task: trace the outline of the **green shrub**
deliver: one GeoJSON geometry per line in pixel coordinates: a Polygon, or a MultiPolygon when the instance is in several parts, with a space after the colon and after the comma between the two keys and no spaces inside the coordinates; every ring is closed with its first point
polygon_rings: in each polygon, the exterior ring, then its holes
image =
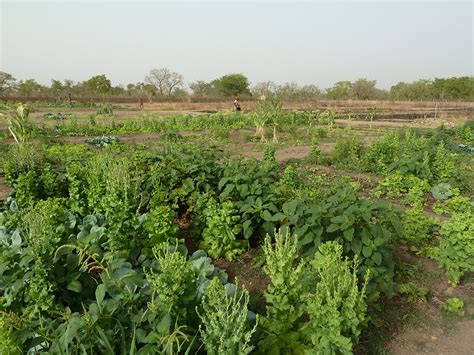
{"type": "Polygon", "coordinates": [[[463,317],[465,315],[464,308],[464,301],[458,298],[454,297],[446,300],[444,304],[441,306],[444,312],[453,314],[459,317],[463,317]]]}
{"type": "Polygon", "coordinates": [[[446,200],[439,200],[435,202],[432,208],[434,212],[440,214],[449,215],[459,213],[469,213],[474,214],[474,202],[467,197],[459,195],[459,190],[453,190],[454,196],[446,200]]]}
{"type": "Polygon", "coordinates": [[[306,305],[309,321],[302,327],[302,331],[309,340],[312,350],[318,353],[330,354],[343,353],[352,353],[353,344],[356,344],[362,329],[367,323],[366,289],[370,271],[366,272],[363,278],[362,285],[359,290],[358,269],[358,258],[350,261],[342,256],[343,247],[336,242],[328,242],[322,244],[311,262],[312,271],[316,282],[315,291],[305,296],[306,305]]]}
{"type": "Polygon", "coordinates": [[[239,223],[240,219],[231,201],[227,201],[222,203],[217,203],[213,197],[208,197],[207,203],[203,212],[203,218],[205,225],[202,235],[202,240],[199,245],[201,249],[205,250],[213,258],[225,257],[230,261],[237,255],[245,251],[248,247],[248,241],[244,240],[237,240],[237,236],[241,230],[239,223]]]}
{"type": "Polygon", "coordinates": [[[449,281],[454,284],[458,284],[463,275],[470,272],[474,272],[474,214],[457,213],[452,215],[451,219],[442,223],[440,233],[441,234],[439,262],[441,267],[445,268],[449,281]]]}
{"type": "Polygon", "coordinates": [[[361,160],[364,150],[362,143],[357,136],[354,136],[343,139],[339,139],[336,141],[336,145],[332,153],[332,160],[335,165],[343,168],[349,170],[361,170],[362,166],[361,164],[361,160]]]}
{"type": "Polygon", "coordinates": [[[275,244],[272,245],[271,238],[268,233],[264,241],[263,250],[265,257],[265,263],[263,269],[270,279],[270,283],[267,288],[264,294],[267,303],[266,316],[261,318],[261,326],[266,332],[266,337],[259,342],[259,348],[263,351],[268,351],[276,349],[283,351],[297,347],[302,345],[297,328],[299,319],[303,314],[304,310],[302,306],[301,296],[304,289],[302,281],[304,274],[304,261],[298,261],[298,239],[296,235],[291,236],[287,228],[275,233],[275,244]]]}
{"type": "Polygon", "coordinates": [[[102,105],[98,108],[97,113],[99,115],[108,115],[113,116],[113,106],[110,104],[105,104],[103,105],[102,105]]]}
{"type": "Polygon", "coordinates": [[[410,173],[407,174],[400,171],[396,171],[380,181],[377,187],[372,192],[373,196],[379,197],[383,195],[392,198],[397,198],[404,197],[403,202],[410,205],[414,205],[418,203],[424,203],[426,195],[430,190],[430,186],[428,182],[410,173]]]}
{"type": "Polygon", "coordinates": [[[247,291],[234,289],[229,296],[229,290],[215,277],[208,285],[207,292],[202,301],[202,313],[198,313],[202,323],[199,328],[205,350],[211,355],[230,354],[249,354],[252,350],[254,346],[249,345],[252,335],[256,331],[257,324],[253,329],[249,329],[247,319],[249,296],[247,291]]]}
{"type": "Polygon", "coordinates": [[[270,166],[277,164],[276,158],[275,153],[276,155],[276,147],[275,145],[270,143],[266,143],[263,148],[264,148],[263,162],[269,165],[270,166]]]}
{"type": "Polygon", "coordinates": [[[401,240],[405,242],[409,243],[413,245],[420,245],[427,241],[431,237],[433,230],[439,223],[432,217],[426,216],[421,205],[417,204],[412,208],[408,210],[404,213],[402,220],[404,226],[405,232],[401,240]]]}
{"type": "Polygon", "coordinates": [[[426,302],[427,300],[426,298],[429,292],[428,288],[420,286],[412,282],[406,283],[400,283],[395,286],[395,292],[402,295],[406,295],[409,302],[414,302],[419,300],[426,302]]]}

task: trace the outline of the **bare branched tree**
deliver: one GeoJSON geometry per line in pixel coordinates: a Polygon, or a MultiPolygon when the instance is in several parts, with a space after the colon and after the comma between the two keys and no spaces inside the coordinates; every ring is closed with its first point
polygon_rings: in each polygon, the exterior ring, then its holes
{"type": "Polygon", "coordinates": [[[172,72],[166,68],[162,68],[160,69],[152,69],[149,74],[145,78],[145,82],[150,84],[156,87],[157,91],[161,96],[166,95],[171,95],[174,90],[178,88],[184,84],[184,79],[182,75],[176,72],[172,72]]]}

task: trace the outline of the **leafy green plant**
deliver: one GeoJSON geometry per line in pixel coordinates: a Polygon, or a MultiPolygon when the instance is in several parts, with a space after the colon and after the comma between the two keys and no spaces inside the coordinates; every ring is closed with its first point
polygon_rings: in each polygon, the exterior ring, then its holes
{"type": "Polygon", "coordinates": [[[419,300],[425,302],[428,300],[426,298],[429,292],[428,288],[420,286],[413,282],[406,283],[400,283],[395,286],[395,292],[402,295],[406,295],[409,302],[414,302],[419,300]]]}
{"type": "Polygon", "coordinates": [[[171,130],[166,130],[166,131],[162,133],[161,138],[162,139],[165,141],[170,142],[176,142],[182,139],[183,138],[181,134],[179,132],[171,130]]]}
{"type": "Polygon", "coordinates": [[[177,239],[179,231],[179,227],[173,223],[175,217],[175,213],[168,204],[163,204],[151,208],[148,213],[144,214],[142,217],[143,228],[149,235],[151,245],[157,245],[166,242],[173,244],[177,239]]]}
{"type": "Polygon", "coordinates": [[[443,141],[436,147],[436,151],[433,162],[433,169],[434,177],[435,181],[444,182],[451,180],[452,178],[456,176],[456,162],[458,158],[457,154],[448,152],[443,141]]]}
{"type": "Polygon", "coordinates": [[[197,311],[202,323],[199,328],[204,347],[208,354],[214,355],[225,354],[247,354],[251,352],[253,348],[249,343],[258,323],[250,330],[248,326],[247,315],[248,311],[249,295],[245,289],[241,291],[237,289],[231,290],[227,289],[216,277],[208,285],[206,294],[203,298],[202,303],[202,312],[197,311]]]}
{"type": "Polygon", "coordinates": [[[67,119],[70,114],[63,114],[59,112],[60,113],[47,113],[43,115],[43,118],[46,119],[59,120],[63,120],[67,119]]]}
{"type": "Polygon", "coordinates": [[[228,139],[230,136],[230,131],[228,128],[224,127],[214,127],[212,130],[212,136],[216,139],[228,139]]]}
{"type": "Polygon", "coordinates": [[[459,317],[463,317],[465,315],[464,306],[464,301],[456,297],[453,297],[448,299],[443,303],[442,308],[444,312],[448,313],[453,314],[459,317]]]}
{"type": "Polygon", "coordinates": [[[362,328],[366,325],[368,320],[367,316],[366,291],[370,271],[366,271],[364,275],[361,288],[359,290],[358,269],[358,257],[350,261],[342,257],[343,247],[336,242],[326,242],[320,246],[311,263],[312,271],[316,281],[315,290],[304,297],[309,320],[301,329],[310,342],[312,350],[321,353],[351,353],[353,346],[357,342],[362,328]]]}
{"type": "Polygon", "coordinates": [[[441,267],[445,268],[449,281],[454,284],[458,284],[462,276],[470,272],[474,272],[474,214],[457,213],[452,215],[451,219],[442,223],[440,233],[441,234],[439,262],[441,267]]]}
{"type": "Polygon", "coordinates": [[[433,196],[436,200],[446,200],[454,195],[454,194],[451,190],[451,185],[448,183],[440,183],[432,187],[431,192],[433,196]]]}
{"type": "Polygon", "coordinates": [[[347,255],[351,257],[358,255],[361,261],[360,269],[363,274],[369,267],[373,271],[368,290],[370,294],[381,290],[387,294],[391,294],[394,263],[393,265],[392,251],[395,240],[404,234],[398,211],[392,209],[388,203],[367,201],[358,197],[352,187],[337,188],[335,192],[317,202],[311,201],[307,203],[301,200],[296,199],[285,202],[282,207],[282,211],[273,215],[264,215],[269,221],[277,221],[291,228],[292,233],[304,236],[299,239],[299,249],[307,255],[311,255],[316,252],[320,244],[326,241],[337,241],[343,245],[347,255]]]}
{"type": "Polygon", "coordinates": [[[403,201],[407,204],[412,205],[419,203],[424,203],[426,194],[430,190],[430,186],[428,182],[412,174],[406,174],[399,171],[394,172],[379,182],[378,186],[373,190],[372,194],[377,197],[384,195],[391,198],[396,198],[405,197],[403,201]]]}
{"type": "Polygon", "coordinates": [[[197,297],[196,291],[192,290],[194,279],[194,275],[191,264],[187,262],[186,257],[179,252],[168,248],[166,244],[162,244],[153,248],[154,257],[159,261],[159,273],[151,271],[146,275],[153,291],[152,301],[153,307],[156,307],[162,311],[169,312],[175,315],[185,316],[186,307],[182,307],[188,298],[193,299],[197,297]]]}
{"type": "Polygon", "coordinates": [[[347,170],[361,170],[361,160],[363,153],[364,149],[362,143],[356,135],[342,139],[338,139],[336,142],[336,145],[332,153],[332,160],[336,166],[342,167],[347,170]]]}
{"type": "Polygon", "coordinates": [[[439,223],[435,218],[427,216],[424,214],[422,206],[419,203],[412,208],[404,213],[402,220],[405,232],[401,239],[403,241],[409,243],[413,245],[420,245],[427,241],[431,236],[435,228],[439,223]]]}
{"type": "Polygon", "coordinates": [[[453,197],[446,200],[439,200],[435,202],[432,208],[435,213],[441,214],[450,215],[458,213],[469,213],[474,214],[474,202],[467,197],[459,195],[458,191],[454,190],[453,197]]]}
{"type": "Polygon", "coordinates": [[[304,310],[301,306],[301,296],[304,289],[302,281],[304,270],[304,261],[298,261],[298,239],[295,235],[291,235],[286,227],[275,234],[275,245],[272,244],[270,235],[267,235],[264,241],[263,250],[265,257],[265,263],[263,269],[270,279],[270,283],[267,288],[264,294],[267,304],[266,317],[262,317],[261,321],[261,325],[267,335],[259,342],[259,348],[263,351],[268,351],[276,349],[283,351],[286,349],[295,349],[302,346],[300,335],[297,330],[298,319],[303,315],[304,310]]]}
{"type": "Polygon", "coordinates": [[[248,247],[248,241],[244,240],[239,240],[235,237],[241,232],[241,227],[239,224],[240,218],[236,213],[235,209],[232,202],[228,201],[221,203],[217,203],[213,197],[209,197],[205,208],[203,212],[203,218],[205,221],[205,226],[202,235],[202,240],[199,245],[202,249],[206,250],[211,257],[218,258],[224,256],[230,261],[237,255],[245,251],[248,247]]]}
{"type": "Polygon", "coordinates": [[[86,141],[87,144],[93,145],[101,147],[107,147],[108,145],[113,144],[119,142],[119,138],[115,136],[111,136],[103,135],[104,136],[99,136],[92,138],[87,138],[86,141]]]}
{"type": "Polygon", "coordinates": [[[316,138],[312,138],[311,143],[310,150],[308,156],[308,161],[311,163],[316,164],[320,163],[320,161],[322,153],[319,147],[318,142],[316,138]]]}
{"type": "Polygon", "coordinates": [[[276,157],[275,158],[276,151],[276,147],[274,144],[270,144],[269,143],[265,144],[263,148],[264,148],[263,162],[270,165],[271,166],[277,164],[276,157]]]}
{"type": "Polygon", "coordinates": [[[98,108],[97,113],[99,115],[108,115],[113,116],[113,106],[109,104],[105,104],[103,105],[102,105],[98,108]]]}

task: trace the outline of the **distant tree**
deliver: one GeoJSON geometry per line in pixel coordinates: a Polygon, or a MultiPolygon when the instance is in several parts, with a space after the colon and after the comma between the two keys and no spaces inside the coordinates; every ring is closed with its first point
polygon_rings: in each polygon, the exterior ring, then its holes
{"type": "Polygon", "coordinates": [[[4,94],[8,91],[14,88],[16,80],[11,74],[1,71],[0,72],[0,95],[4,94]]]}
{"type": "Polygon", "coordinates": [[[327,98],[336,100],[339,99],[351,99],[352,97],[352,83],[349,81],[340,81],[335,83],[333,87],[326,89],[326,94],[327,98]]]}
{"type": "Polygon", "coordinates": [[[435,78],[432,84],[431,89],[433,97],[439,100],[463,100],[474,101],[474,77],[466,77],[456,77],[444,79],[445,78],[435,78]]]}
{"type": "Polygon", "coordinates": [[[432,82],[429,80],[418,80],[411,83],[400,82],[390,88],[390,98],[397,100],[424,100],[433,98],[432,87],[432,82]]]}
{"type": "Polygon", "coordinates": [[[250,83],[245,75],[241,74],[229,74],[224,76],[214,81],[214,84],[220,93],[225,96],[234,96],[242,94],[247,94],[251,95],[249,88],[250,83]]]}
{"type": "Polygon", "coordinates": [[[145,82],[154,86],[159,94],[162,96],[167,95],[169,96],[172,95],[173,91],[183,86],[184,82],[184,79],[182,75],[176,72],[172,72],[166,68],[159,69],[154,69],[150,70],[149,75],[145,77],[145,82]]]}
{"type": "Polygon", "coordinates": [[[54,95],[56,98],[56,100],[60,100],[61,95],[64,93],[64,87],[61,81],[52,79],[51,82],[51,88],[50,86],[51,91],[54,95]]]}
{"type": "Polygon", "coordinates": [[[197,81],[190,84],[189,85],[189,86],[192,91],[194,95],[203,97],[206,96],[211,96],[216,93],[216,89],[212,82],[207,82],[200,80],[197,81]]]}
{"type": "Polygon", "coordinates": [[[376,82],[375,80],[370,80],[363,78],[356,80],[352,85],[352,92],[354,97],[359,100],[371,100],[376,99],[377,91],[376,86],[375,88],[376,82]]]}
{"type": "Polygon", "coordinates": [[[111,88],[110,93],[113,95],[121,95],[125,93],[125,89],[122,84],[115,86],[111,88]]]}
{"type": "Polygon", "coordinates": [[[277,86],[274,82],[270,81],[264,81],[266,82],[261,82],[254,85],[251,89],[251,91],[252,95],[258,98],[262,96],[263,94],[266,98],[276,93],[277,87],[277,86]]]}
{"type": "Polygon", "coordinates": [[[317,98],[321,96],[321,91],[317,86],[312,84],[310,85],[299,86],[296,82],[292,82],[290,83],[286,83],[276,88],[276,93],[282,98],[288,100],[312,100],[317,98]]]}
{"type": "Polygon", "coordinates": [[[38,92],[42,89],[42,86],[33,79],[26,79],[28,80],[18,82],[18,87],[17,87],[19,95],[22,96],[29,98],[33,93],[38,92]]]}
{"type": "Polygon", "coordinates": [[[276,90],[275,90],[277,95],[284,99],[294,99],[298,91],[299,87],[297,83],[295,82],[289,82],[282,85],[277,86],[276,90]]]}
{"type": "Polygon", "coordinates": [[[67,79],[65,79],[64,82],[63,87],[65,92],[66,90],[68,93],[72,91],[74,86],[74,84],[73,80],[67,79]]]}
{"type": "Polygon", "coordinates": [[[106,76],[105,74],[101,74],[103,75],[98,75],[94,76],[85,82],[86,86],[86,87],[89,93],[90,94],[95,95],[102,94],[105,102],[105,94],[109,93],[110,92],[112,87],[111,82],[106,76]]]}
{"type": "Polygon", "coordinates": [[[138,82],[135,86],[135,88],[139,94],[139,95],[144,96],[146,96],[149,102],[151,103],[156,95],[156,88],[154,85],[140,82],[138,82]]]}

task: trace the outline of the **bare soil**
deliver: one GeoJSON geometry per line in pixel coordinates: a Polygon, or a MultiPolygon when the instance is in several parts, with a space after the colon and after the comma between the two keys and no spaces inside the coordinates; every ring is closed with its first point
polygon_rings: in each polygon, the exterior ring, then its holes
{"type": "Polygon", "coordinates": [[[421,279],[416,282],[430,290],[426,301],[419,301],[408,310],[401,306],[399,312],[400,319],[396,319],[396,324],[402,324],[386,345],[391,354],[397,355],[420,354],[428,353],[433,354],[472,354],[474,347],[474,283],[469,281],[455,287],[450,284],[446,278],[443,271],[439,269],[434,261],[411,254],[402,246],[396,253],[397,257],[409,264],[418,266],[422,272],[421,279]],[[463,318],[447,315],[441,309],[443,303],[450,297],[457,297],[463,299],[466,305],[466,314],[463,318]]]}
{"type": "Polygon", "coordinates": [[[215,260],[214,264],[220,268],[224,269],[228,274],[230,282],[234,282],[237,280],[240,285],[245,288],[251,293],[263,293],[270,281],[269,279],[258,266],[254,265],[260,256],[260,248],[253,248],[237,258],[237,259],[231,262],[223,258],[215,260]]]}
{"type": "Polygon", "coordinates": [[[2,176],[0,176],[0,201],[2,200],[6,200],[8,196],[10,193],[11,189],[5,185],[5,178],[2,176]]]}

